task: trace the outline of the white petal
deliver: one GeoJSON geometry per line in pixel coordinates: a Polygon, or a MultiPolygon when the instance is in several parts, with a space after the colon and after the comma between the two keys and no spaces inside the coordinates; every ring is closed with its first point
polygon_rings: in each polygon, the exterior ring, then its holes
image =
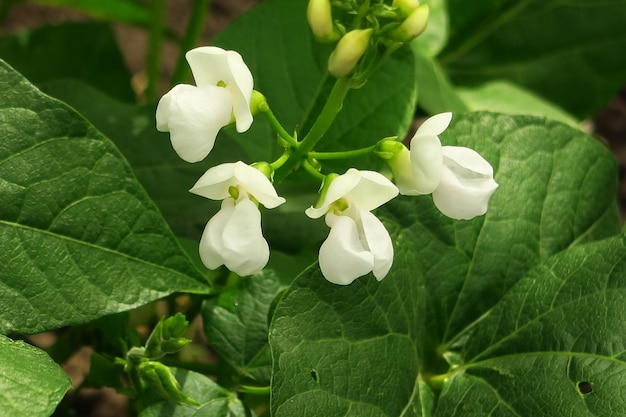
{"type": "Polygon", "coordinates": [[[226,87],[232,98],[233,112],[235,116],[237,131],[242,132],[249,128],[253,120],[250,108],[250,103],[253,86],[253,78],[249,69],[242,59],[241,55],[234,51],[227,51],[217,47],[208,46],[193,49],[187,52],[186,56],[192,71],[197,86],[210,85],[216,85],[221,81],[225,83],[226,87]]]}
{"type": "Polygon", "coordinates": [[[390,167],[394,178],[394,181],[399,190],[399,193],[403,195],[421,195],[421,193],[416,190],[424,188],[417,179],[417,175],[413,168],[410,157],[410,152],[405,146],[388,161],[390,167]]]}
{"type": "Polygon", "coordinates": [[[490,197],[494,193],[498,186],[493,177],[493,167],[476,152],[468,148],[458,147],[444,147],[444,165],[440,184],[433,194],[433,202],[441,212],[447,216],[456,219],[469,219],[486,213],[490,197]]]}
{"type": "MultiPolygon", "coordinates": [[[[370,211],[384,204],[398,195],[398,188],[388,179],[378,172],[364,170],[359,172],[361,176],[361,181],[345,196],[348,200],[361,210],[370,211]]],[[[353,168],[349,170],[358,171],[353,168]]]]}
{"type": "Polygon", "coordinates": [[[351,283],[359,277],[371,272],[374,265],[374,257],[363,245],[359,238],[356,222],[351,217],[345,216],[336,216],[332,214],[328,214],[326,219],[331,228],[329,235],[320,248],[319,255],[319,263],[322,273],[326,279],[332,283],[340,285],[347,285],[351,283]]]}
{"type": "Polygon", "coordinates": [[[414,194],[428,194],[434,191],[439,183],[443,164],[442,149],[441,142],[437,136],[421,136],[415,135],[411,141],[410,146],[410,158],[414,173],[414,177],[413,190],[414,194]]]}
{"type": "Polygon", "coordinates": [[[222,200],[230,196],[229,191],[230,186],[236,185],[235,176],[235,170],[238,163],[224,163],[207,170],[198,180],[190,190],[193,193],[214,200],[222,200]]]}
{"type": "Polygon", "coordinates": [[[357,186],[361,178],[360,172],[358,170],[351,168],[345,173],[337,177],[331,182],[321,203],[319,203],[317,207],[311,207],[305,210],[306,215],[315,219],[324,216],[332,203],[342,198],[357,186]]]}
{"type": "Polygon", "coordinates": [[[254,274],[262,270],[269,260],[269,247],[262,234],[261,223],[261,216],[258,207],[251,201],[246,198],[236,203],[234,210],[223,231],[223,251],[221,254],[224,261],[224,265],[230,270],[241,276],[245,276],[254,274]]]}
{"type": "Polygon", "coordinates": [[[437,136],[441,134],[449,125],[452,118],[452,113],[448,112],[435,115],[426,120],[418,129],[415,136],[437,136]]]}
{"type": "Polygon", "coordinates": [[[278,196],[274,187],[268,178],[259,170],[240,161],[236,163],[234,175],[237,183],[243,187],[247,193],[251,195],[264,206],[267,208],[274,208],[284,203],[285,199],[278,196]]]}
{"type": "Polygon", "coordinates": [[[378,218],[368,211],[361,210],[359,214],[364,237],[371,252],[374,258],[373,274],[379,282],[386,276],[392,266],[394,253],[391,239],[388,232],[382,223],[378,218]]]}
{"type": "Polygon", "coordinates": [[[199,248],[199,254],[204,265],[210,269],[215,269],[224,264],[224,260],[222,256],[224,250],[222,237],[224,229],[234,210],[235,204],[232,198],[223,200],[220,211],[210,219],[205,228],[200,241],[199,248]]]}
{"type": "Polygon", "coordinates": [[[182,159],[188,162],[197,162],[205,158],[213,147],[218,131],[229,122],[232,104],[230,96],[222,88],[209,86],[200,88],[184,84],[176,86],[161,98],[157,107],[156,116],[157,130],[162,131],[169,131],[173,148],[182,159]]]}

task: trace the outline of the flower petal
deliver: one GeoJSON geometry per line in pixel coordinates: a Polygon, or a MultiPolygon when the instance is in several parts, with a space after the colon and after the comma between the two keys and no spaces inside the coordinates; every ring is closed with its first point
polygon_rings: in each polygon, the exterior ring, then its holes
{"type": "MultiPolygon", "coordinates": [[[[357,185],[345,196],[348,200],[361,210],[365,210],[370,211],[384,204],[398,195],[398,188],[388,179],[378,172],[362,170],[358,171],[361,175],[361,179],[357,185]]],[[[357,171],[353,167],[349,170],[357,171]]]]}
{"type": "Polygon", "coordinates": [[[441,134],[449,125],[452,118],[452,113],[447,112],[445,113],[437,114],[427,119],[418,129],[414,137],[417,136],[437,136],[441,134]]]}
{"type": "Polygon", "coordinates": [[[439,183],[443,164],[442,147],[438,136],[419,136],[416,134],[411,141],[410,146],[410,159],[414,173],[414,180],[412,186],[413,195],[418,194],[428,194],[434,191],[439,183]]]}
{"type": "Polygon", "coordinates": [[[249,128],[253,120],[250,108],[250,103],[253,86],[253,78],[251,73],[240,54],[234,51],[227,51],[217,47],[207,46],[193,49],[187,52],[186,58],[191,68],[197,86],[214,85],[223,82],[232,98],[232,107],[236,122],[237,132],[244,132],[249,128]]]}
{"type": "Polygon", "coordinates": [[[444,165],[440,185],[433,193],[433,200],[435,205],[444,215],[456,219],[469,219],[486,213],[490,197],[494,193],[498,186],[493,177],[493,169],[490,164],[475,151],[471,149],[462,147],[444,147],[444,165]]]}
{"type": "Polygon", "coordinates": [[[197,162],[205,158],[213,148],[218,131],[229,122],[232,105],[230,95],[222,88],[209,86],[200,88],[184,84],[176,86],[161,98],[157,107],[156,116],[157,130],[162,131],[169,131],[173,148],[182,159],[188,162],[197,162]]]}
{"type": "Polygon", "coordinates": [[[229,187],[235,185],[235,171],[237,163],[224,163],[207,170],[198,180],[190,190],[190,192],[213,200],[222,200],[230,196],[229,191],[229,187]]]}
{"type": "Polygon", "coordinates": [[[226,225],[232,215],[235,205],[235,201],[231,198],[223,200],[220,211],[210,219],[205,228],[200,241],[199,248],[199,254],[204,265],[210,269],[215,269],[224,264],[224,260],[222,255],[224,251],[223,241],[222,236],[226,225]]]}
{"type": "Polygon", "coordinates": [[[331,228],[329,235],[320,248],[319,255],[319,264],[323,275],[329,282],[340,285],[347,285],[351,283],[359,277],[365,275],[371,271],[374,266],[374,256],[365,248],[360,240],[356,223],[351,217],[345,216],[339,216],[329,213],[326,217],[326,222],[331,228]]]}
{"type": "Polygon", "coordinates": [[[242,186],[248,194],[252,195],[257,201],[267,208],[274,208],[284,203],[285,199],[278,196],[274,187],[270,181],[261,171],[242,162],[238,161],[235,166],[234,176],[238,184],[242,186]]]}
{"type": "Polygon", "coordinates": [[[261,223],[261,215],[259,210],[255,203],[246,199],[237,202],[231,216],[224,228],[223,233],[223,250],[221,254],[224,260],[224,265],[230,270],[241,276],[251,275],[261,271],[265,266],[269,259],[269,247],[262,234],[261,223]]]}
{"type": "Polygon", "coordinates": [[[379,282],[387,275],[393,263],[394,252],[392,242],[388,232],[380,220],[369,211],[360,210],[359,215],[363,232],[363,236],[374,258],[373,274],[379,282]]]}

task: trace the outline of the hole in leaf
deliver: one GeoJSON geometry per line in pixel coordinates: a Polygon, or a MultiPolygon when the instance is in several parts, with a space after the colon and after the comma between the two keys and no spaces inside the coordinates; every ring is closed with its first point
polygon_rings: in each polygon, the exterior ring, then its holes
{"type": "Polygon", "coordinates": [[[592,392],[593,390],[591,384],[588,382],[579,382],[578,385],[578,389],[581,394],[588,394],[592,392]]]}
{"type": "Polygon", "coordinates": [[[314,381],[318,383],[319,383],[319,376],[316,370],[317,369],[311,369],[311,370],[310,374],[314,381]]]}

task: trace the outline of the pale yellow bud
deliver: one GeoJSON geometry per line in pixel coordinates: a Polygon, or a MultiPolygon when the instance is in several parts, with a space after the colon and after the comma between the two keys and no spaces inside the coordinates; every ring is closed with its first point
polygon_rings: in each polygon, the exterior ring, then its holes
{"type": "Polygon", "coordinates": [[[424,4],[416,8],[401,25],[388,33],[388,37],[399,42],[408,42],[410,41],[422,33],[426,28],[428,22],[429,12],[428,4],[424,4]]]}
{"type": "Polygon", "coordinates": [[[393,0],[392,7],[399,9],[402,13],[403,17],[408,17],[413,11],[419,7],[419,0],[393,0]]]}
{"type": "Polygon", "coordinates": [[[353,30],[345,34],[339,41],[329,58],[328,65],[328,69],[331,74],[338,78],[343,77],[349,73],[356,65],[359,60],[365,53],[369,45],[369,41],[373,30],[371,29],[361,29],[353,30]]]}
{"type": "Polygon", "coordinates": [[[339,38],[340,34],[333,25],[331,4],[329,0],[310,0],[307,9],[307,19],[308,21],[314,36],[318,41],[325,42],[334,42],[339,38]]]}

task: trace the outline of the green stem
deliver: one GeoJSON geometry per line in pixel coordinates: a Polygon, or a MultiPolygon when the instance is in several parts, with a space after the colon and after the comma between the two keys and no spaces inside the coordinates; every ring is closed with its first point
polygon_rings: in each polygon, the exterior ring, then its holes
{"type": "Polygon", "coordinates": [[[241,385],[238,389],[239,392],[244,393],[256,395],[269,395],[270,393],[270,386],[259,387],[253,386],[241,385]]]}
{"type": "Polygon", "coordinates": [[[303,169],[313,177],[315,178],[323,181],[323,180],[325,176],[314,167],[309,161],[305,159],[302,164],[303,169]]]}
{"type": "Polygon", "coordinates": [[[266,117],[281,139],[283,139],[289,146],[296,147],[299,145],[296,139],[286,131],[267,104],[263,112],[266,117]]]}
{"type": "Polygon", "coordinates": [[[440,391],[442,389],[445,382],[450,376],[450,375],[451,374],[448,373],[444,374],[440,374],[431,376],[427,378],[426,379],[427,384],[434,390],[436,391],[440,391]]]}
{"type": "Polygon", "coordinates": [[[271,168],[275,171],[281,167],[288,160],[291,155],[291,152],[287,150],[276,160],[270,164],[271,168]]]}
{"type": "Polygon", "coordinates": [[[188,81],[190,75],[190,71],[185,58],[186,52],[198,45],[200,39],[203,32],[205,20],[210,6],[211,0],[195,0],[193,3],[185,34],[179,46],[179,55],[171,83],[173,85],[184,83],[188,81]]]}
{"type": "Polygon", "coordinates": [[[319,160],[328,160],[345,159],[349,159],[358,157],[365,156],[371,153],[376,149],[376,144],[368,147],[349,151],[325,152],[312,152],[314,151],[308,153],[309,157],[319,160]]]}
{"type": "Polygon", "coordinates": [[[162,51],[163,37],[165,22],[166,0],[152,0],[152,16],[150,30],[150,35],[147,55],[146,70],[148,82],[145,94],[148,101],[156,101],[158,94],[158,88],[160,76],[160,68],[162,51]]]}
{"type": "Polygon", "coordinates": [[[275,182],[278,183],[284,179],[313,148],[322,137],[333,122],[341,109],[345,98],[351,87],[350,81],[346,78],[339,78],[336,81],[319,116],[307,134],[294,150],[290,158],[276,174],[275,182]]]}

